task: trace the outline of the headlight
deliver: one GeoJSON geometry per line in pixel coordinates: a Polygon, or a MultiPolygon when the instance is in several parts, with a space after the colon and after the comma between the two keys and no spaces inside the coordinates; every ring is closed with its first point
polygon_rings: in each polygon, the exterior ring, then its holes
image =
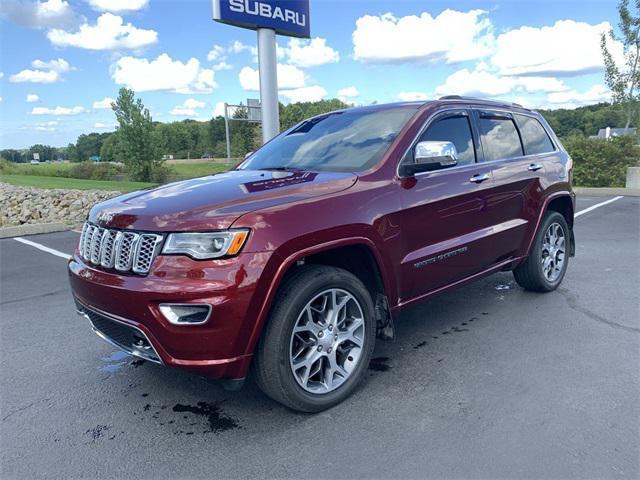
{"type": "Polygon", "coordinates": [[[249,230],[231,230],[215,232],[199,233],[173,233],[169,235],[162,251],[165,254],[182,254],[187,255],[195,259],[210,259],[234,255],[238,254],[248,237],[249,230]]]}

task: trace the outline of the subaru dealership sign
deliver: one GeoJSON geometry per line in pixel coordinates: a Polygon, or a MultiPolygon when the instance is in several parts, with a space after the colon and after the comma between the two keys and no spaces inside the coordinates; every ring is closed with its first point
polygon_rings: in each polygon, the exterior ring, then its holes
{"type": "Polygon", "coordinates": [[[255,30],[263,28],[274,30],[278,34],[289,36],[306,38],[310,38],[309,0],[213,0],[213,16],[214,20],[224,23],[255,30]]]}

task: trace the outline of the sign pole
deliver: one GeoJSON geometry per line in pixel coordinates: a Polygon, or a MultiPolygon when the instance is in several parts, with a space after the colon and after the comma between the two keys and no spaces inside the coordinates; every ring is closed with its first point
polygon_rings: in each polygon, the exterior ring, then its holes
{"type": "Polygon", "coordinates": [[[225,130],[226,148],[227,156],[227,160],[230,161],[231,157],[230,133],[229,128],[228,109],[228,105],[225,101],[224,106],[224,110],[225,130]]]}
{"type": "Polygon", "coordinates": [[[277,78],[276,37],[275,30],[266,28],[257,28],[260,88],[262,120],[262,131],[263,143],[267,142],[279,133],[279,112],[277,78]]]}

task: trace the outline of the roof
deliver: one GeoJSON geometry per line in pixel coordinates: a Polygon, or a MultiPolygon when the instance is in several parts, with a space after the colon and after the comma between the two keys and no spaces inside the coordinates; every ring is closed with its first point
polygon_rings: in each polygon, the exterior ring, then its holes
{"type": "Polygon", "coordinates": [[[426,105],[440,103],[444,104],[453,103],[472,104],[490,107],[498,107],[511,109],[516,108],[522,110],[529,111],[531,110],[518,104],[504,101],[484,99],[454,95],[450,95],[432,100],[407,101],[367,105],[365,106],[351,107],[357,109],[364,109],[377,110],[399,108],[405,107],[406,108],[412,107],[417,109],[426,105]]]}
{"type": "Polygon", "coordinates": [[[605,128],[599,129],[598,134],[594,137],[599,138],[607,138],[615,136],[631,135],[635,135],[637,130],[636,128],[627,128],[629,129],[621,128],[609,128],[605,128]],[[607,136],[607,130],[610,131],[607,136]]]}

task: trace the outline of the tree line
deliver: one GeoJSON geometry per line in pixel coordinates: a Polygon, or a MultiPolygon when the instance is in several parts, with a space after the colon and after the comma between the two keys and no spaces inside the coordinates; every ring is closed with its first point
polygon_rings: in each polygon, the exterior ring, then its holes
{"type": "MultiPolygon", "coordinates": [[[[198,158],[206,155],[216,158],[226,158],[225,120],[221,115],[206,121],[186,120],[168,123],[157,122],[150,119],[150,131],[153,141],[151,151],[160,158],[170,155],[177,159],[198,158]]],[[[87,161],[92,157],[100,157],[101,161],[121,161],[116,132],[99,133],[93,132],[80,135],[75,142],[64,147],[36,144],[27,149],[10,149],[0,150],[0,156],[10,161],[21,163],[29,162],[36,152],[42,161],[67,160],[73,162],[87,161]]],[[[257,148],[261,141],[260,125],[239,120],[247,118],[247,109],[240,108],[233,113],[230,125],[231,153],[233,158],[242,157],[248,152],[257,148]]],[[[338,99],[280,105],[280,117],[281,129],[286,129],[306,118],[323,113],[349,107],[338,99]]],[[[134,101],[125,108],[132,109],[134,101]]]]}

